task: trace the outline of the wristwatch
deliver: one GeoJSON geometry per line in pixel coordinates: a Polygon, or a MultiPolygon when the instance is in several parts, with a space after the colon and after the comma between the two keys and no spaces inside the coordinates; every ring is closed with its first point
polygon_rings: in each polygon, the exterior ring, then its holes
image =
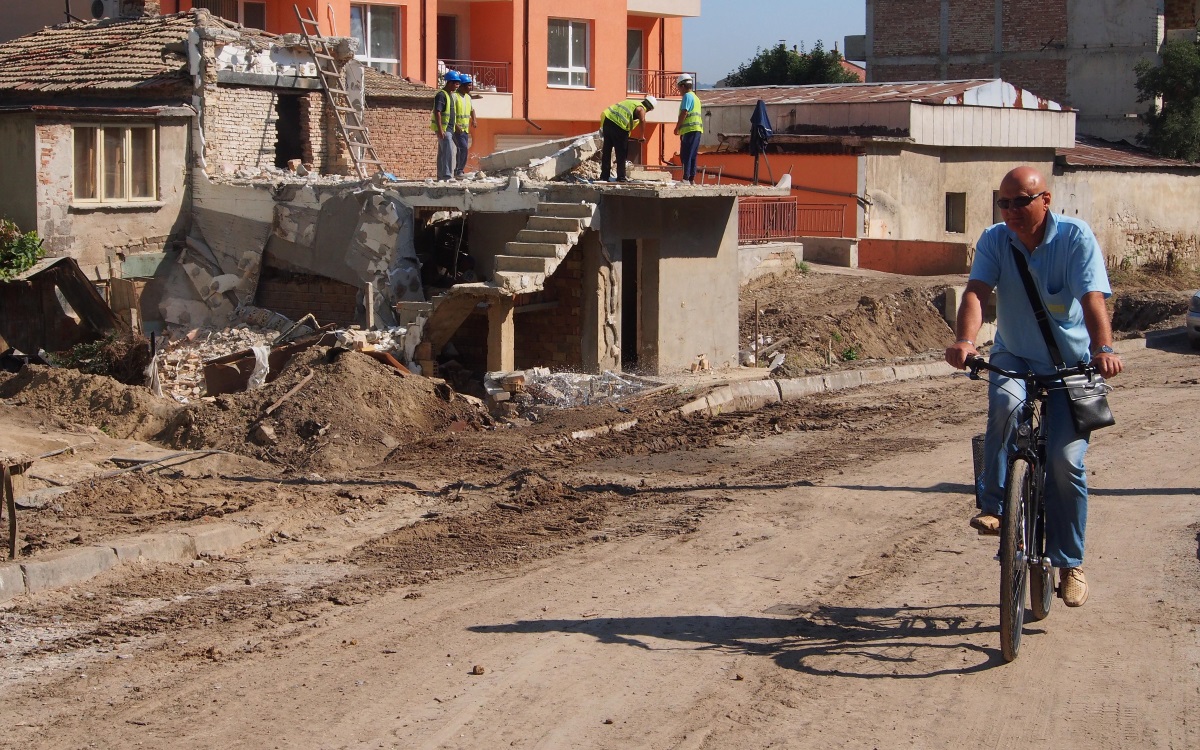
{"type": "Polygon", "coordinates": [[[1114,350],[1111,346],[1107,345],[1103,345],[1098,348],[1094,354],[1102,354],[1100,353],[1109,354],[1115,354],[1114,350]]]}

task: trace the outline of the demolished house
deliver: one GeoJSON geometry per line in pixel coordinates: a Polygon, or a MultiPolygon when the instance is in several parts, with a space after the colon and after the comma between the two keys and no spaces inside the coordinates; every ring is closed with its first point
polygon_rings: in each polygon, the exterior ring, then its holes
{"type": "Polygon", "coordinates": [[[224,327],[261,307],[294,320],[311,314],[318,324],[384,329],[402,363],[430,375],[446,360],[475,371],[505,371],[541,366],[587,372],[630,370],[652,373],[686,370],[701,357],[715,367],[737,364],[737,197],[773,191],[750,187],[683,187],[668,181],[615,185],[552,179],[590,156],[598,145],[593,135],[555,146],[555,154],[504,152],[466,182],[433,183],[434,140],[427,130],[432,89],[359,66],[351,39],[326,40],[340,72],[334,83],[349,92],[381,163],[369,170],[346,134],[313,55],[301,35],[277,36],[239,26],[199,10],[159,17],[148,7],[142,16],[60,25],[0,46],[0,161],[12,166],[12,177],[0,186],[0,204],[21,227],[38,231],[49,254],[73,257],[90,280],[105,287],[120,279],[136,281],[138,324],[142,329],[224,327]]]}

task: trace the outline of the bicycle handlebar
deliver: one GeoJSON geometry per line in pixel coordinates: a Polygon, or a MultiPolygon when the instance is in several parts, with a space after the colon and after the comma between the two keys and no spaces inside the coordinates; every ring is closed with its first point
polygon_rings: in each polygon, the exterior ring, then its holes
{"type": "Polygon", "coordinates": [[[1063,376],[1076,375],[1090,376],[1096,374],[1097,370],[1093,364],[1081,362],[1077,366],[1056,368],[1055,375],[1038,375],[1032,372],[1020,373],[1003,369],[994,365],[978,356],[968,356],[964,364],[970,371],[968,375],[971,379],[981,379],[980,370],[987,370],[1010,378],[1037,382],[1044,385],[1057,384],[1063,376]]]}

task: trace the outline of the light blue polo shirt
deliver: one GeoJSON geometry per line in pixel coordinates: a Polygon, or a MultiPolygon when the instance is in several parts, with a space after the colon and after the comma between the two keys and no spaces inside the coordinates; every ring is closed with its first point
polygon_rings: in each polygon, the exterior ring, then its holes
{"type": "Polygon", "coordinates": [[[1071,366],[1080,361],[1090,361],[1090,340],[1084,321],[1080,299],[1089,292],[1102,292],[1106,298],[1112,295],[1103,254],[1087,222],[1047,212],[1045,237],[1033,253],[1029,252],[1013,232],[1002,222],[983,231],[977,246],[969,278],[993,287],[997,296],[997,332],[993,351],[1007,351],[1026,360],[1039,371],[1051,371],[1053,364],[1020,276],[1010,245],[1014,245],[1025,257],[1050,319],[1050,326],[1066,365],[1071,366]]]}

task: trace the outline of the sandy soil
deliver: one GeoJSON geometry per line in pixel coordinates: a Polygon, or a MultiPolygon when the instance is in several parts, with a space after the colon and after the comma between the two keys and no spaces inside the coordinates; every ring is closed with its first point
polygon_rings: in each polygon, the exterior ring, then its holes
{"type": "MultiPolygon", "coordinates": [[[[0,698],[7,711],[0,747],[579,747],[620,748],[1053,746],[1186,748],[1200,746],[1196,668],[1200,663],[1199,470],[1182,458],[1200,406],[1195,355],[1180,344],[1166,349],[1132,347],[1113,399],[1119,425],[1096,436],[1089,458],[1093,494],[1087,566],[1093,597],[1082,610],[1056,606],[1049,620],[1028,626],[1020,660],[1004,666],[998,654],[995,543],[971,534],[970,438],[986,411],[981,384],[955,378],[873,386],[713,419],[673,417],[670,408],[695,394],[660,393],[627,405],[564,411],[526,428],[498,428],[443,412],[426,432],[353,469],[296,467],[242,450],[85,483],[41,510],[21,511],[31,553],[211,516],[256,521],[270,532],[235,555],[185,566],[124,566],[81,586],[0,605],[0,698]],[[632,430],[584,441],[561,441],[574,428],[637,419],[632,430]]],[[[65,478],[75,461],[111,471],[101,458],[133,445],[35,409],[37,389],[24,388],[0,413],[0,425],[34,444],[87,443],[55,465],[65,478]]],[[[812,284],[794,278],[791,297],[768,285],[780,308],[807,309],[818,298],[846,300],[853,316],[864,294],[819,274],[812,284]]],[[[872,283],[876,299],[934,299],[928,287],[894,279],[872,283]]],[[[928,342],[905,330],[889,356],[911,356],[928,342]]],[[[850,331],[840,309],[822,311],[850,331]]]]}

